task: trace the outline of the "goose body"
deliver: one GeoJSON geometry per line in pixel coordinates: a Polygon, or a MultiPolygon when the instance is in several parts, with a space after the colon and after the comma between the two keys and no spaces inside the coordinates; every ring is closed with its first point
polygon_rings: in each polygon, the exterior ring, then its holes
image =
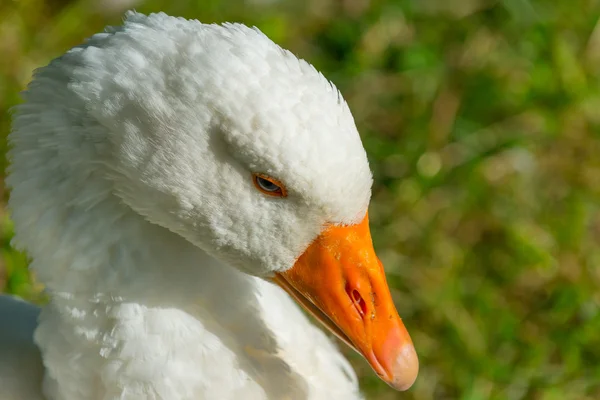
{"type": "Polygon", "coordinates": [[[32,268],[52,299],[39,313],[34,307],[5,297],[0,299],[0,322],[22,316],[23,324],[4,324],[0,352],[0,399],[35,399],[61,400],[124,399],[361,399],[355,373],[327,336],[304,316],[288,293],[367,359],[379,375],[396,389],[406,389],[416,379],[417,363],[412,343],[392,304],[382,269],[371,247],[366,212],[370,196],[371,177],[365,153],[348,107],[335,87],[313,68],[277,46],[257,30],[235,24],[209,25],[165,15],[129,13],[124,25],[96,35],[39,70],[14,115],[8,183],[12,190],[9,204],[15,224],[15,243],[30,254],[32,268]],[[29,352],[23,368],[14,368],[17,344],[29,352]]]}

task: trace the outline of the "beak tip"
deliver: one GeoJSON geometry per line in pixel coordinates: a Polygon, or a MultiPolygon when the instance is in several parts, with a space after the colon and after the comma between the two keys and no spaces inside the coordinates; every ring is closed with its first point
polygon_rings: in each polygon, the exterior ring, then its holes
{"type": "Polygon", "coordinates": [[[406,344],[398,354],[392,368],[392,378],[388,383],[390,386],[399,391],[404,391],[409,389],[414,383],[418,375],[419,368],[419,364],[417,355],[413,345],[411,344],[406,344]]]}

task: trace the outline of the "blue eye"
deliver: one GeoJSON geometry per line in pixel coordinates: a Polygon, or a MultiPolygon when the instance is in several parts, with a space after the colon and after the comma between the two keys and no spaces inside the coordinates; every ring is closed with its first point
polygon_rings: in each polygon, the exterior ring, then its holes
{"type": "Polygon", "coordinates": [[[260,187],[262,189],[269,192],[275,192],[279,190],[281,188],[272,182],[260,177],[257,178],[257,183],[260,187]]]}
{"type": "Polygon", "coordinates": [[[255,187],[263,193],[267,195],[278,197],[286,197],[287,194],[285,189],[281,183],[275,179],[269,177],[263,174],[253,174],[253,180],[255,187]]]}

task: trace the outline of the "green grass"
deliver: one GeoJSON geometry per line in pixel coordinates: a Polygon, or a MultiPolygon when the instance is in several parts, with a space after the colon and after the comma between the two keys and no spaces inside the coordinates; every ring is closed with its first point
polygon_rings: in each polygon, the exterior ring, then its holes
{"type": "MultiPolygon", "coordinates": [[[[266,1],[210,0],[182,1],[150,0],[137,6],[142,12],[163,11],[208,22],[234,20],[256,25],[276,41],[313,63],[338,85],[351,106],[372,164],[376,180],[370,212],[375,246],[387,269],[395,301],[420,354],[421,372],[415,387],[406,393],[396,394],[379,381],[364,363],[352,356],[369,399],[500,399],[579,400],[600,398],[600,54],[599,2],[592,0],[549,1],[509,0],[374,0],[266,1]]],[[[120,20],[119,12],[99,12],[90,2],[61,0],[6,1],[0,2],[0,131],[3,138],[9,133],[9,107],[16,103],[34,68],[42,65],[93,33],[120,20]]],[[[32,284],[26,271],[26,258],[9,247],[10,225],[5,212],[0,212],[1,226],[0,289],[38,300],[39,287],[32,284]]]]}

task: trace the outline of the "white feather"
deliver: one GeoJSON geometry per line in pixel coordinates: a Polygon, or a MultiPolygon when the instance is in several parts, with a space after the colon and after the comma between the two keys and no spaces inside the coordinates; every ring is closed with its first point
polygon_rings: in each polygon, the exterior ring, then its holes
{"type": "MultiPolygon", "coordinates": [[[[257,30],[236,24],[208,25],[160,14],[129,13],[123,26],[108,29],[39,70],[15,112],[10,156],[12,164],[7,182],[12,188],[10,203],[16,230],[15,244],[32,256],[31,267],[51,295],[51,303],[43,308],[35,334],[45,369],[42,393],[50,400],[123,399],[354,399],[360,397],[354,372],[329,339],[309,322],[285,293],[262,279],[289,267],[327,223],[355,223],[364,217],[370,196],[371,177],[365,153],[348,107],[335,87],[311,66],[278,47],[257,30]],[[285,183],[289,194],[284,200],[264,196],[251,185],[251,172],[267,173],[285,183]]],[[[24,375],[21,368],[21,382],[36,381],[39,365],[24,375]]],[[[32,399],[16,385],[13,393],[3,398],[32,399]]],[[[5,370],[14,358],[0,357],[0,372],[5,370]]],[[[0,342],[0,355],[12,346],[13,339],[0,342]]],[[[31,317],[24,335],[31,335],[31,317]]]]}

